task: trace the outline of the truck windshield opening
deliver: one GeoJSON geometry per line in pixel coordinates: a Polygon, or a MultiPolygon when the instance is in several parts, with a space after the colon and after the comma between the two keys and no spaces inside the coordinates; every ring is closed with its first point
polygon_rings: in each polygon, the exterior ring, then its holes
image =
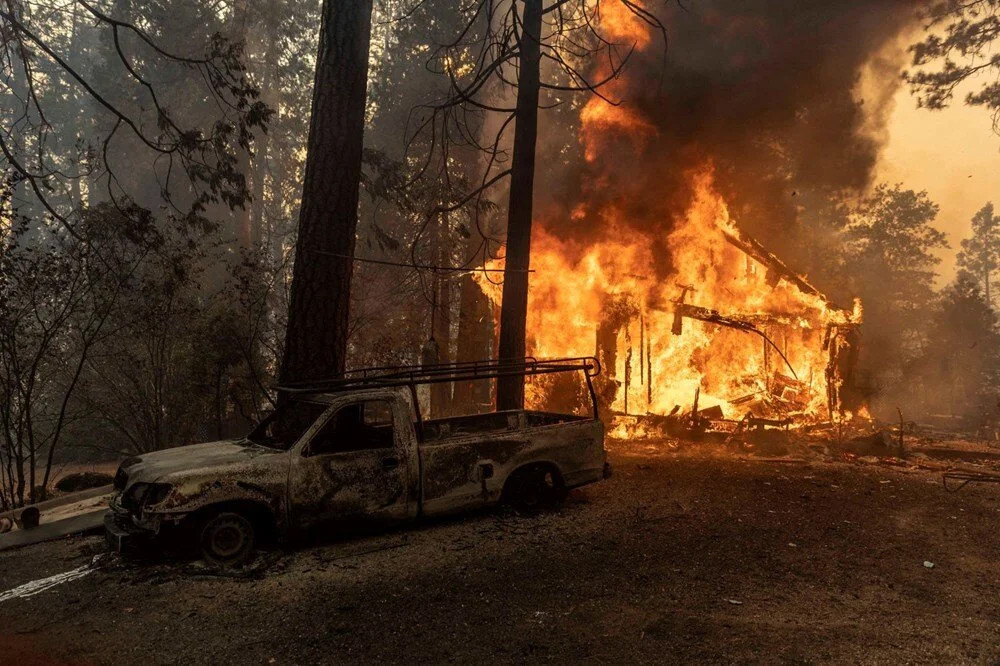
{"type": "Polygon", "coordinates": [[[323,413],[327,409],[328,405],[318,402],[300,399],[293,399],[279,405],[275,411],[261,422],[250,434],[248,438],[251,442],[272,448],[283,450],[288,450],[299,440],[306,431],[323,413]]]}

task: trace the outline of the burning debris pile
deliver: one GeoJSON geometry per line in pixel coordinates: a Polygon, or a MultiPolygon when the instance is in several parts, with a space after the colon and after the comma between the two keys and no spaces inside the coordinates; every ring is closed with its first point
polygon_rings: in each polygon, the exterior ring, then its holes
{"type": "MultiPolygon", "coordinates": [[[[844,418],[861,407],[850,391],[850,377],[857,351],[857,330],[861,320],[860,303],[850,311],[833,305],[820,292],[755,240],[741,233],[730,219],[725,202],[713,189],[709,170],[696,176],[694,203],[661,244],[633,233],[579,247],[542,230],[533,244],[528,333],[528,351],[539,357],[595,354],[604,366],[599,388],[605,412],[625,417],[637,415],[642,423],[699,431],[711,427],[734,429],[807,424],[844,418]],[[657,265],[673,267],[664,278],[657,277],[657,265]],[[670,256],[654,256],[661,245],[670,256]]],[[[549,405],[558,398],[543,386],[526,394],[533,406],[549,405]]],[[[498,303],[499,288],[485,280],[482,287],[498,303]]]]}

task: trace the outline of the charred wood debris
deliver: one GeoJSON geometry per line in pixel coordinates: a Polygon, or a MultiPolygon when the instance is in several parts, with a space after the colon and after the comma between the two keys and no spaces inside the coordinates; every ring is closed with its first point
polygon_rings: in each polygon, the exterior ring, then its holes
{"type": "MultiPolygon", "coordinates": [[[[836,417],[819,421],[803,418],[810,399],[810,384],[797,377],[794,368],[768,333],[793,324],[794,317],[752,313],[723,313],[688,302],[688,296],[695,291],[695,285],[678,285],[679,295],[673,302],[673,335],[682,335],[686,318],[747,332],[762,337],[765,353],[775,353],[782,363],[769,371],[766,389],[728,401],[731,406],[748,409],[740,419],[726,418],[721,405],[700,406],[700,387],[695,390],[690,406],[675,405],[668,414],[630,413],[628,401],[633,349],[626,349],[625,375],[620,383],[614,375],[618,331],[642,314],[637,306],[625,300],[615,303],[596,332],[596,351],[605,372],[595,383],[604,414],[610,414],[613,433],[661,439],[671,446],[705,443],[766,456],[812,455],[843,460],[922,468],[941,473],[945,489],[953,493],[971,483],[1000,483],[1000,406],[974,424],[943,414],[923,422],[907,421],[897,407],[898,422],[887,423],[867,415],[864,396],[854,388],[853,375],[858,359],[859,323],[829,324],[822,342],[827,355],[827,413],[836,417]],[[621,383],[625,384],[623,411],[609,408],[621,383]]],[[[803,292],[820,298],[832,308],[841,309],[755,240],[726,233],[726,241],[766,267],[766,282],[772,288],[784,279],[803,292]]],[[[641,334],[638,347],[639,367],[651,398],[654,385],[649,337],[641,334]]]]}
{"type": "MultiPolygon", "coordinates": [[[[685,318],[757,335],[762,339],[766,377],[765,388],[729,401],[730,406],[743,408],[744,416],[738,420],[726,419],[721,406],[699,408],[700,389],[696,390],[690,411],[676,405],[668,415],[630,413],[629,402],[633,349],[630,344],[626,352],[625,374],[620,383],[614,375],[618,351],[617,333],[636,317],[640,319],[639,370],[646,377],[647,403],[651,402],[653,386],[650,339],[644,335],[643,315],[638,306],[625,299],[608,308],[596,336],[596,355],[605,371],[598,383],[605,413],[611,413],[610,406],[620,386],[624,384],[624,409],[618,416],[643,420],[645,425],[661,429],[667,434],[692,439],[715,435],[729,441],[741,435],[759,437],[766,433],[788,432],[791,425],[802,419],[811,399],[811,384],[800,378],[779,344],[774,341],[775,332],[794,325],[808,314],[724,313],[688,302],[688,296],[696,291],[696,286],[678,284],[679,294],[671,303],[673,315],[671,334],[683,335],[685,318]],[[772,369],[770,361],[772,355],[778,357],[772,369]]],[[[853,389],[853,375],[857,360],[859,325],[846,316],[837,323],[827,324],[822,344],[827,355],[826,376],[826,408],[829,415],[856,413],[863,405],[863,399],[853,389]]],[[[726,241],[766,268],[765,283],[773,289],[783,279],[803,293],[821,299],[831,310],[844,311],[752,237],[723,232],[726,241]]],[[[835,425],[833,417],[828,423],[811,425],[814,430],[835,425]]]]}

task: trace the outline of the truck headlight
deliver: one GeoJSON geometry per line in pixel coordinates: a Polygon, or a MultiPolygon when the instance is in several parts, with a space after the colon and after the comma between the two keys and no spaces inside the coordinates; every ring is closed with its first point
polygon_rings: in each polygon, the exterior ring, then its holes
{"type": "Polygon", "coordinates": [[[129,505],[138,508],[144,508],[158,504],[167,498],[172,488],[171,484],[155,483],[136,483],[128,492],[129,505]]]}

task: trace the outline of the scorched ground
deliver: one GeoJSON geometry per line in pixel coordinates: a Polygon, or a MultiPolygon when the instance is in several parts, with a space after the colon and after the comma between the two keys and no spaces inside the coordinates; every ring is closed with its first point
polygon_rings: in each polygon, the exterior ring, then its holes
{"type": "MultiPolygon", "coordinates": [[[[648,661],[940,663],[996,663],[1000,656],[999,486],[971,486],[954,495],[943,491],[938,474],[916,468],[853,464],[816,458],[806,462],[777,462],[708,448],[613,442],[609,446],[616,474],[608,483],[573,492],[564,511],[532,518],[491,513],[431,524],[418,531],[371,535],[269,556],[248,577],[217,577],[193,565],[155,563],[144,567],[114,559],[90,575],[31,597],[0,601],[0,661],[11,663],[207,663],[401,662],[648,661]]],[[[2,590],[86,564],[103,543],[97,537],[71,539],[0,554],[2,590]]]]}

